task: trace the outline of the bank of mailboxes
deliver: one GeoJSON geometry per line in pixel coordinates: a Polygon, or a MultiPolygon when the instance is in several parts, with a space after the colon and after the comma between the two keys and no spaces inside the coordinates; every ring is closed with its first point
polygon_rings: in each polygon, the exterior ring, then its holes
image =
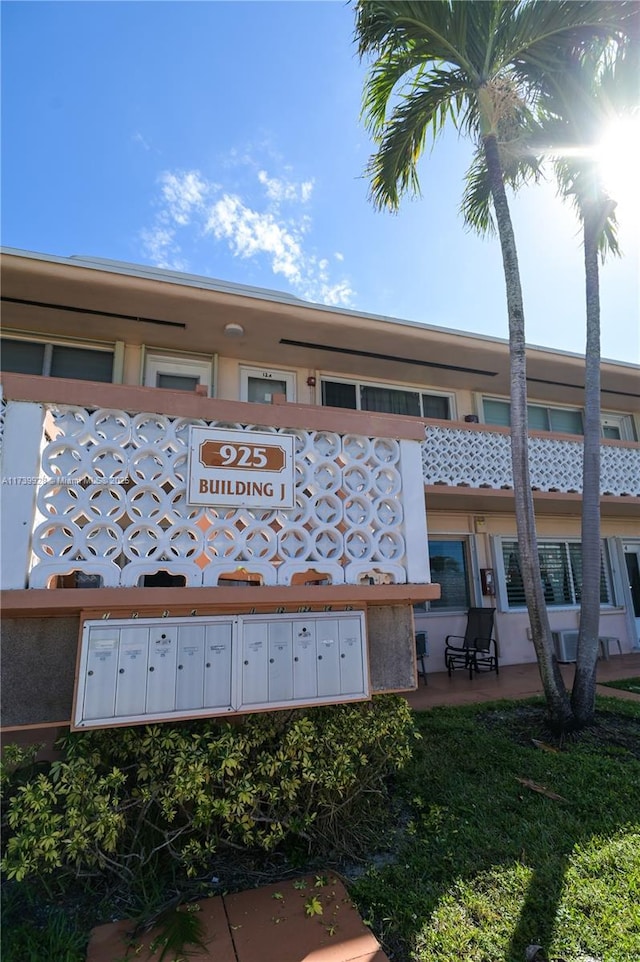
{"type": "Polygon", "coordinates": [[[307,614],[260,615],[96,621],[86,621],[83,625],[74,714],[74,727],[79,729],[184,717],[210,716],[237,711],[315,703],[326,703],[355,700],[369,697],[364,613],[360,612],[311,613],[307,614]]]}

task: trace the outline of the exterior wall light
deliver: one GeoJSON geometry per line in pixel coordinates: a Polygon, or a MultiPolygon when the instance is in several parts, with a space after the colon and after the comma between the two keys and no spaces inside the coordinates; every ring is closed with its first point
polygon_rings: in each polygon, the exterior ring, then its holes
{"type": "Polygon", "coordinates": [[[224,330],[225,336],[232,338],[238,338],[244,336],[244,328],[240,324],[231,322],[225,325],[224,330]]]}

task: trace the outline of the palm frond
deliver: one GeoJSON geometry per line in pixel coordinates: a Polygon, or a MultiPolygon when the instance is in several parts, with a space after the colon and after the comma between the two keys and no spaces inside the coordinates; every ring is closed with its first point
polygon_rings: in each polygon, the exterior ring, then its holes
{"type": "MultiPolygon", "coordinates": [[[[471,163],[465,175],[465,186],[460,209],[466,227],[471,229],[482,235],[493,235],[496,229],[493,214],[492,198],[483,146],[479,146],[475,152],[471,163]]],[[[542,177],[540,162],[535,152],[523,150],[516,163],[512,154],[502,155],[505,147],[499,143],[504,180],[505,184],[515,192],[530,183],[536,183],[542,177]]]]}
{"type": "Polygon", "coordinates": [[[587,218],[591,219],[598,238],[598,247],[602,260],[609,254],[620,256],[620,251],[617,233],[617,219],[615,213],[616,204],[603,187],[596,164],[591,160],[579,162],[574,159],[559,158],[553,163],[560,196],[573,207],[580,221],[584,222],[587,218]]]}
{"type": "Polygon", "coordinates": [[[464,220],[465,226],[482,235],[494,235],[496,231],[492,210],[491,195],[491,190],[484,160],[483,151],[479,148],[475,153],[470,166],[465,176],[465,185],[460,210],[464,220]]]}
{"type": "Polygon", "coordinates": [[[505,60],[523,72],[523,79],[529,80],[531,72],[553,72],[557,64],[558,55],[563,52],[567,54],[583,49],[598,39],[610,40],[614,35],[631,35],[637,28],[640,10],[635,0],[563,0],[551,3],[546,0],[532,0],[518,5],[518,15],[510,19],[505,16],[502,48],[505,60]]]}
{"type": "Polygon", "coordinates": [[[416,195],[420,193],[417,165],[428,136],[435,142],[452,113],[459,112],[461,100],[467,95],[462,74],[445,71],[433,71],[422,76],[409,93],[403,95],[394,108],[378,140],[378,149],[371,158],[366,170],[371,182],[371,199],[377,208],[397,209],[402,194],[406,192],[416,195]]]}
{"type": "MultiPolygon", "coordinates": [[[[364,90],[363,117],[378,146],[366,169],[371,181],[371,198],[376,206],[397,209],[403,192],[419,193],[417,164],[428,138],[435,142],[448,119],[479,144],[480,134],[478,92],[483,100],[483,130],[496,135],[506,182],[515,187],[539,174],[539,158],[558,145],[560,132],[575,148],[579,130],[590,124],[587,91],[581,89],[580,65],[612,48],[626,49],[640,22],[640,5],[634,0],[484,0],[480,3],[463,0],[357,0],[355,6],[358,53],[373,60],[364,90]],[[532,139],[534,110],[547,126],[544,138],[532,139]],[[511,101],[501,106],[499,98],[508,92],[511,101]],[[486,109],[493,110],[488,129],[486,109]],[[563,97],[571,87],[572,98],[563,97]]],[[[480,170],[472,163],[462,205],[465,221],[490,230],[490,217],[480,170]]],[[[574,192],[586,182],[582,176],[574,181],[574,192]]],[[[630,65],[626,74],[634,76],[630,65]]]]}
{"type": "Polygon", "coordinates": [[[486,0],[481,4],[471,4],[446,0],[419,0],[413,3],[405,0],[359,0],[356,4],[356,25],[355,32],[360,58],[372,55],[378,58],[388,56],[391,52],[416,47],[426,62],[442,61],[461,68],[478,83],[484,56],[484,46],[477,40],[478,24],[474,30],[471,21],[484,20],[482,34],[487,35],[491,10],[502,6],[502,0],[486,0]]]}
{"type": "Polygon", "coordinates": [[[625,43],[593,46],[586,51],[565,52],[558,62],[558,72],[562,68],[564,83],[550,85],[539,103],[539,122],[533,140],[537,145],[544,144],[547,155],[553,157],[559,195],[572,205],[581,221],[590,219],[592,228],[597,231],[600,254],[603,259],[607,253],[619,254],[614,200],[608,194],[603,183],[598,161],[598,149],[603,130],[611,120],[627,112],[631,103],[637,106],[640,93],[636,77],[632,79],[628,64],[633,63],[633,50],[625,43]]]}
{"type": "Polygon", "coordinates": [[[411,91],[412,87],[419,81],[426,68],[420,55],[402,52],[391,54],[382,60],[377,61],[370,70],[365,81],[361,115],[367,128],[375,138],[379,136],[386,124],[389,110],[395,99],[411,91]]]}

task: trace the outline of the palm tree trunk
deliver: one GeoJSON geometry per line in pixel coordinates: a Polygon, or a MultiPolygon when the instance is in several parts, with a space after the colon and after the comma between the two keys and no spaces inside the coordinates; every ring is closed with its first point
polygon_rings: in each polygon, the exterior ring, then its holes
{"type": "Polygon", "coordinates": [[[483,141],[488,173],[502,253],[508,308],[511,391],[511,446],[516,522],[524,589],[533,640],[546,699],[549,719],[554,727],[564,729],[572,725],[573,717],[569,699],[553,648],[550,625],[545,602],[539,561],[534,509],[529,470],[525,335],[523,302],[515,240],[504,183],[497,141],[494,133],[490,132],[483,137],[483,141]]]}
{"type": "Polygon", "coordinates": [[[601,200],[583,211],[586,302],[585,405],[583,459],[582,524],[582,581],[580,619],[576,669],[571,702],[576,721],[581,727],[593,721],[595,711],[596,672],[599,632],[601,555],[600,536],[600,328],[598,237],[602,224],[603,204],[601,200]]]}

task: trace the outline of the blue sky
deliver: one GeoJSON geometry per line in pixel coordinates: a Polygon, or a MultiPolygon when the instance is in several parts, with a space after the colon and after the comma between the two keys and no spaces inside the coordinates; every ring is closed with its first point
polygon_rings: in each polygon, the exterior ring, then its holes
{"type": "MultiPolygon", "coordinates": [[[[353,41],[353,10],[339,0],[188,2],[3,2],[2,6],[2,244],[55,255],[83,254],[154,265],[290,292],[310,300],[502,337],[508,333],[499,243],[466,233],[458,208],[471,147],[450,131],[425,157],[421,166],[422,198],[405,200],[398,215],[376,212],[368,201],[364,168],[372,147],[358,115],[365,67],[358,62],[353,41]]],[[[529,188],[514,200],[513,211],[524,289],[528,342],[576,352],[584,350],[584,303],[582,259],[577,221],[547,186],[529,188]]],[[[618,175],[620,235],[625,257],[607,262],[601,273],[602,356],[629,361],[640,360],[640,213],[637,189],[633,206],[628,168],[618,175]]]]}

